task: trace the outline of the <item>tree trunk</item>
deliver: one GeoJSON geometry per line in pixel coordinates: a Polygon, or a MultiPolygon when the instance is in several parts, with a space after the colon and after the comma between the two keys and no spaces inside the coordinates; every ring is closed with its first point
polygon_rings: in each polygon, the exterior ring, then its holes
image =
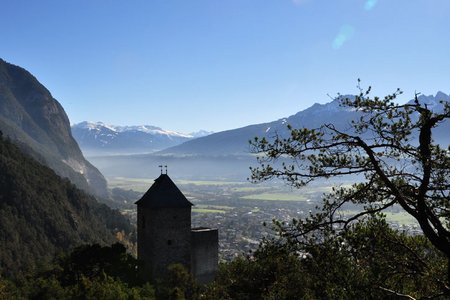
{"type": "Polygon", "coordinates": [[[447,280],[445,288],[446,288],[445,294],[448,295],[450,295],[450,255],[448,255],[447,258],[447,280]]]}
{"type": "Polygon", "coordinates": [[[447,270],[447,284],[450,289],[450,256],[448,256],[447,263],[448,263],[447,270]]]}

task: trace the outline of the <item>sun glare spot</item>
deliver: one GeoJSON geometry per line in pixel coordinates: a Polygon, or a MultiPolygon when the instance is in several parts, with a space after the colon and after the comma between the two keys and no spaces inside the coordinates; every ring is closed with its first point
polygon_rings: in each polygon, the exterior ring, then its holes
{"type": "Polygon", "coordinates": [[[378,0],[367,0],[365,3],[364,9],[367,11],[368,11],[372,10],[375,6],[377,4],[378,0]]]}
{"type": "Polygon", "coordinates": [[[352,26],[348,25],[343,25],[340,29],[339,33],[337,35],[334,40],[332,45],[333,49],[340,49],[344,44],[346,42],[350,39],[351,39],[354,34],[355,30],[352,26]]]}

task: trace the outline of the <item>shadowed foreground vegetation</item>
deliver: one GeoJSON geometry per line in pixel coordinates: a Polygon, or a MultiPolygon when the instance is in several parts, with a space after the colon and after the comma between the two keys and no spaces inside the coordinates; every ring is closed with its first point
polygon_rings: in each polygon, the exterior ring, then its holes
{"type": "Polygon", "coordinates": [[[257,251],[250,255],[242,256],[228,263],[221,264],[219,272],[214,282],[205,286],[197,285],[188,272],[180,265],[171,265],[168,274],[163,280],[151,283],[144,283],[139,278],[139,262],[126,252],[125,247],[120,244],[104,247],[97,245],[79,247],[69,254],[55,258],[53,265],[44,272],[36,272],[14,282],[4,278],[0,280],[0,299],[402,299],[408,295],[409,299],[424,299],[430,297],[445,299],[443,293],[446,276],[446,257],[438,251],[422,236],[413,236],[390,229],[382,217],[376,216],[354,226],[344,235],[337,237],[331,235],[322,237],[320,242],[314,239],[295,242],[279,237],[275,239],[262,241],[257,251]]]}
{"type": "Polygon", "coordinates": [[[67,252],[79,245],[90,243],[110,244],[115,241],[115,234],[119,232],[127,235],[133,230],[128,220],[117,211],[97,202],[95,198],[80,190],[67,179],[63,179],[56,175],[54,171],[40,164],[29,156],[22,153],[20,149],[8,139],[2,137],[0,131],[0,276],[6,276],[10,278],[19,277],[34,270],[40,270],[60,252],[67,252]]]}

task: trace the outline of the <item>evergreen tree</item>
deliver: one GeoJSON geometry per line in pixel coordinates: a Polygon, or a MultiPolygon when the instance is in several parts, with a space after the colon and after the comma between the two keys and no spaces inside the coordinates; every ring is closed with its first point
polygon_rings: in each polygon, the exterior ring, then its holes
{"type": "Polygon", "coordinates": [[[416,99],[414,103],[398,104],[394,101],[401,94],[399,90],[383,98],[370,97],[370,86],[366,91],[360,90],[360,94],[353,98],[342,99],[341,106],[360,112],[360,118],[352,122],[351,130],[345,131],[329,123],[314,129],[302,128],[296,129],[289,126],[290,136],[286,138],[278,136],[272,141],[256,138],[252,142],[253,150],[260,155],[260,167],[252,169],[252,180],[257,182],[279,177],[295,187],[302,187],[315,180],[346,176],[363,176],[365,179],[348,187],[335,188],[332,193],[325,197],[318,213],[313,213],[304,220],[296,220],[291,224],[281,227],[282,234],[300,240],[321,231],[329,230],[336,234],[368,215],[372,215],[397,205],[416,219],[426,237],[434,247],[447,257],[448,270],[446,283],[441,285],[448,295],[450,291],[450,214],[450,148],[443,148],[433,140],[433,130],[443,122],[450,119],[450,103],[442,103],[444,111],[433,111],[416,99]],[[361,212],[349,217],[341,214],[341,209],[350,204],[358,204],[361,212]],[[278,162],[289,157],[292,162],[278,162]]]}

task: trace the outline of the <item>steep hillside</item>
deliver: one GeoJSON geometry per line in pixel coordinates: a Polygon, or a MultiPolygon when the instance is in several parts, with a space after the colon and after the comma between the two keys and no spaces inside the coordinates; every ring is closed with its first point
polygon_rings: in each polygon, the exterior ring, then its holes
{"type": "Polygon", "coordinates": [[[55,170],[60,176],[67,177],[79,187],[103,197],[107,197],[106,181],[98,170],[85,160],[76,142],[72,136],[68,118],[62,106],[55,100],[47,89],[41,84],[27,71],[17,66],[8,63],[0,59],[0,129],[25,151],[41,162],[55,170]]]}
{"type": "Polygon", "coordinates": [[[75,246],[86,243],[110,243],[114,241],[114,232],[120,230],[130,232],[131,228],[129,222],[118,212],[112,210],[105,205],[97,203],[93,196],[88,195],[76,187],[66,179],[62,179],[50,169],[40,164],[30,157],[22,153],[18,147],[11,142],[0,137],[0,277],[3,275],[15,277],[32,270],[49,262],[59,251],[71,249],[75,246]]]}

